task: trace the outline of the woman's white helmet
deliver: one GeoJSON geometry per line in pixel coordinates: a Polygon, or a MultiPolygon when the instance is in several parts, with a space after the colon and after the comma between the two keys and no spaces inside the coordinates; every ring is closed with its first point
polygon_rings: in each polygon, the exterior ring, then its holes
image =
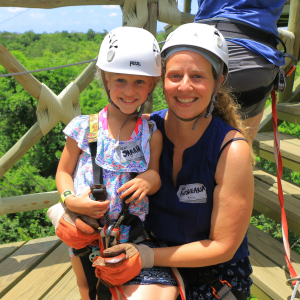
{"type": "Polygon", "coordinates": [[[224,62],[224,69],[223,74],[226,75],[228,74],[228,51],[227,44],[225,39],[218,29],[212,26],[205,24],[193,23],[190,23],[179,26],[174,32],[170,33],[162,49],[162,56],[166,56],[168,52],[177,47],[184,46],[190,47],[201,50],[210,55],[214,56],[221,61],[224,62]]]}
{"type": "Polygon", "coordinates": [[[144,29],[132,27],[119,27],[109,32],[105,37],[101,45],[96,65],[102,70],[108,72],[134,75],[155,76],[161,76],[161,58],[159,45],[153,35],[144,29]]]}

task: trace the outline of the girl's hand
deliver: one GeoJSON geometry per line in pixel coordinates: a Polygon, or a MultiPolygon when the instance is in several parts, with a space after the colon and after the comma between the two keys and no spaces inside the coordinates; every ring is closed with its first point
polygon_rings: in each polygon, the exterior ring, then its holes
{"type": "Polygon", "coordinates": [[[89,188],[87,191],[80,195],[75,197],[70,196],[65,199],[65,204],[67,208],[76,213],[78,213],[89,216],[93,218],[97,219],[103,216],[104,214],[108,209],[110,202],[109,200],[101,201],[103,202],[95,201],[90,199],[89,196],[91,194],[91,190],[89,188]]]}
{"type": "Polygon", "coordinates": [[[120,195],[121,200],[122,199],[131,194],[132,194],[130,198],[129,198],[124,202],[129,203],[135,200],[136,204],[137,203],[141,202],[143,198],[147,195],[151,187],[149,182],[144,179],[140,177],[136,177],[135,179],[129,181],[121,186],[117,191],[119,193],[126,191],[120,195]]]}

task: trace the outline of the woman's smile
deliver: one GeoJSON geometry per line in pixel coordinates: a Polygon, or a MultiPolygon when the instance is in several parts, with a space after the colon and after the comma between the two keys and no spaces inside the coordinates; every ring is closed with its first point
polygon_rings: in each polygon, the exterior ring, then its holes
{"type": "Polygon", "coordinates": [[[186,104],[188,104],[197,100],[198,99],[197,97],[193,98],[183,98],[175,97],[175,99],[181,103],[186,104]]]}

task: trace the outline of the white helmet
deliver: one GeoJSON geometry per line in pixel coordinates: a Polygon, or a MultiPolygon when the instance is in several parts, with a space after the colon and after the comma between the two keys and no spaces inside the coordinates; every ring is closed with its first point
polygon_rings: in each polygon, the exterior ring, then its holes
{"type": "Polygon", "coordinates": [[[161,76],[161,58],[159,45],[153,35],[144,29],[132,27],[120,27],[115,29],[114,29],[106,35],[101,45],[96,65],[102,70],[108,72],[134,75],[155,76],[161,76]]]}
{"type": "Polygon", "coordinates": [[[170,33],[162,49],[162,55],[164,56],[174,47],[186,46],[194,48],[199,48],[200,52],[202,50],[206,53],[215,56],[219,59],[224,62],[224,75],[228,75],[228,50],[226,41],[222,34],[215,27],[205,24],[193,23],[190,23],[179,26],[174,32],[170,33]]]}

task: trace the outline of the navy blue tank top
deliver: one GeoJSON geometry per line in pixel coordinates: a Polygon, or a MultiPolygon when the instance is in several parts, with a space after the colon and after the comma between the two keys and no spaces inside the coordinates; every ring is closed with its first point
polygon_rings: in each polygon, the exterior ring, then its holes
{"type": "MultiPolygon", "coordinates": [[[[146,218],[145,225],[146,229],[150,230],[161,240],[169,246],[174,246],[181,245],[209,238],[212,209],[213,207],[213,193],[216,185],[215,174],[218,161],[218,154],[224,139],[227,133],[232,130],[238,130],[229,125],[216,115],[212,115],[212,119],[205,132],[196,144],[184,151],[182,160],[182,169],[178,172],[176,187],[174,184],[172,175],[173,171],[173,150],[174,146],[170,140],[166,136],[164,128],[164,120],[167,110],[152,113],[150,119],[155,121],[163,136],[163,147],[160,159],[160,173],[162,185],[159,191],[153,195],[149,197],[149,213],[146,218]]],[[[230,263],[236,262],[249,255],[247,239],[246,235],[243,241],[230,263]]]]}

